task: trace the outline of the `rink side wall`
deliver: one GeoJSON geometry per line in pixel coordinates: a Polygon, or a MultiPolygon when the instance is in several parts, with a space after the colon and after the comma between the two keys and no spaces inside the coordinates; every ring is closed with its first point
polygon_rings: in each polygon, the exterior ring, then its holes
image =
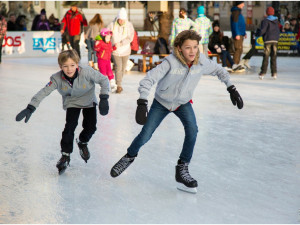
{"type": "MultiPolygon", "coordinates": [[[[62,42],[61,33],[57,31],[37,31],[15,32],[9,31],[4,39],[2,46],[2,55],[5,59],[5,57],[43,57],[54,56],[58,55],[62,48],[62,42]]],[[[82,33],[80,44],[81,54],[83,56],[87,56],[87,52],[86,45],[84,42],[84,34],[82,33]]],[[[244,53],[248,51],[251,47],[250,38],[246,38],[244,42],[244,53]]],[[[150,32],[144,31],[138,31],[138,36],[150,36],[150,32]]],[[[225,31],[224,35],[231,37],[231,31],[225,31]]],[[[247,36],[250,37],[250,32],[247,32],[247,36]]]]}

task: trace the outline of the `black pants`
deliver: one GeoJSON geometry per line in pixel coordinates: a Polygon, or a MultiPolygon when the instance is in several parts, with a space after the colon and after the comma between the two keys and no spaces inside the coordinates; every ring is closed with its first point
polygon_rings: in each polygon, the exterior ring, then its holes
{"type": "Polygon", "coordinates": [[[250,49],[242,59],[246,60],[250,60],[251,57],[255,54],[256,54],[257,50],[255,49],[255,45],[252,45],[251,49],[250,49]]]}
{"type": "MultiPolygon", "coordinates": [[[[78,121],[81,110],[81,108],[68,108],[66,112],[66,122],[64,130],[62,133],[61,146],[62,152],[69,153],[73,153],[74,132],[78,124],[78,121]]],[[[83,121],[82,125],[83,129],[79,136],[79,140],[82,142],[88,142],[96,130],[97,116],[96,107],[93,107],[89,108],[84,108],[82,109],[83,117],[83,121]]]]}
{"type": "Polygon", "coordinates": [[[80,58],[81,58],[80,51],[80,44],[79,46],[80,39],[80,35],[76,35],[74,36],[69,36],[71,47],[72,45],[72,48],[76,50],[80,58]]]}
{"type": "Polygon", "coordinates": [[[2,48],[3,38],[0,38],[0,64],[2,61],[2,48]]]}
{"type": "Polygon", "coordinates": [[[268,65],[269,57],[271,57],[271,74],[277,73],[277,47],[278,43],[265,43],[264,46],[264,53],[263,60],[261,68],[261,74],[266,74],[268,65]]]}

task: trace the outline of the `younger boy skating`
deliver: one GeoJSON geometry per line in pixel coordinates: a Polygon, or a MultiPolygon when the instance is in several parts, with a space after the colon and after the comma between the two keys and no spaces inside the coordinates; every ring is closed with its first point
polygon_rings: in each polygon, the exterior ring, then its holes
{"type": "Polygon", "coordinates": [[[140,97],[137,101],[136,120],[138,124],[144,125],[141,132],[133,141],[127,150],[127,153],[111,168],[111,177],[118,177],[136,158],[141,147],[149,141],[155,130],[166,116],[170,113],[174,113],[181,121],[185,130],[185,138],[182,150],[175,168],[175,178],[178,183],[178,189],[186,191],[196,193],[197,182],[189,173],[188,167],[192,157],[193,151],[197,136],[198,129],[195,116],[191,102],[194,91],[200,79],[203,74],[217,75],[220,80],[226,84],[232,103],[240,109],[243,107],[243,101],[236,89],[234,85],[231,84],[228,72],[218,64],[209,59],[203,54],[199,52],[198,44],[201,38],[195,31],[187,30],[179,33],[174,42],[174,50],[172,54],[164,59],[162,63],[148,72],[146,76],[140,83],[139,89],[140,97]],[[147,107],[148,101],[147,99],[151,88],[156,82],[157,84],[155,95],[149,114],[147,107]]]}
{"type": "Polygon", "coordinates": [[[95,93],[95,83],[100,84],[101,90],[100,96],[99,110],[101,115],[106,115],[109,110],[108,98],[109,84],[107,77],[90,67],[82,67],[78,65],[80,58],[75,50],[67,50],[60,53],[58,57],[58,63],[61,69],[61,70],[50,77],[50,82],[36,94],[32,98],[26,109],[22,110],[16,117],[16,121],[20,121],[25,117],[25,123],[27,123],[32,114],[39,105],[41,101],[53,91],[56,90],[62,95],[63,105],[63,109],[66,110],[66,122],[61,141],[61,153],[62,155],[56,166],[58,169],[60,174],[64,172],[70,162],[70,155],[73,151],[74,133],[78,123],[78,120],[81,110],[83,115],[83,129],[78,138],[77,141],[81,156],[86,163],[90,156],[90,154],[87,146],[90,139],[96,130],[97,115],[96,112],[97,99],[95,93]]]}

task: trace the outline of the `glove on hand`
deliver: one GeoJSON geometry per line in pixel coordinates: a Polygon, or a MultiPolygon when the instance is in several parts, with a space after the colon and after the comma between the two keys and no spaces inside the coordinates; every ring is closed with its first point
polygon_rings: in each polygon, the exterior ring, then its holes
{"type": "Polygon", "coordinates": [[[233,105],[237,105],[238,108],[241,109],[243,108],[243,101],[241,97],[236,89],[237,88],[233,85],[227,88],[227,89],[230,94],[231,102],[232,100],[233,105]]]}
{"type": "Polygon", "coordinates": [[[148,109],[147,107],[148,101],[144,99],[138,99],[137,101],[138,107],[137,105],[136,116],[136,122],[141,125],[144,125],[147,121],[148,109]]]}
{"type": "Polygon", "coordinates": [[[103,116],[108,114],[109,109],[109,105],[108,101],[109,95],[105,94],[101,94],[99,95],[100,99],[99,106],[99,111],[102,116],[103,114],[103,116]]]}
{"type": "Polygon", "coordinates": [[[26,117],[25,122],[26,124],[30,118],[32,114],[36,109],[35,107],[29,104],[26,109],[22,110],[16,117],[16,121],[20,121],[25,117],[26,117]]]}

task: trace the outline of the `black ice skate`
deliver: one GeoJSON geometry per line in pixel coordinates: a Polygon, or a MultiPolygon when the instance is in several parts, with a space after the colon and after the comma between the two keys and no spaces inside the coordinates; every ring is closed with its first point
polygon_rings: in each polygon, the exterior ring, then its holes
{"type": "Polygon", "coordinates": [[[78,145],[80,153],[81,156],[83,160],[87,163],[88,159],[90,158],[90,154],[87,146],[88,143],[81,142],[79,139],[76,139],[76,141],[78,145]]]}
{"type": "Polygon", "coordinates": [[[70,154],[68,153],[62,152],[62,156],[58,162],[57,162],[56,166],[58,169],[59,175],[63,174],[67,168],[68,164],[69,166],[70,160],[70,154]]]}
{"type": "Polygon", "coordinates": [[[112,177],[116,177],[120,175],[123,171],[125,171],[126,168],[130,166],[130,164],[134,161],[135,157],[131,157],[127,154],[125,155],[112,167],[111,172],[112,173],[110,173],[112,177]]]}
{"type": "Polygon", "coordinates": [[[192,193],[197,193],[197,189],[196,189],[198,185],[196,180],[191,177],[189,173],[188,168],[189,163],[185,163],[180,160],[178,160],[178,164],[176,167],[176,173],[175,178],[178,183],[177,188],[180,190],[192,193]]]}

